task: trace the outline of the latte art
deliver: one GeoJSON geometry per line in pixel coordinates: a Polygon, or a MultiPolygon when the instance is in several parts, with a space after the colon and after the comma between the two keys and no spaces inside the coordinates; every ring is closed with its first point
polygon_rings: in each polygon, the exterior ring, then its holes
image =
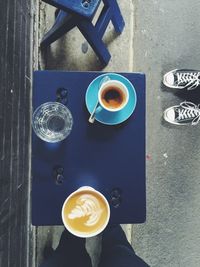
{"type": "Polygon", "coordinates": [[[101,194],[94,190],[78,190],[69,197],[66,201],[63,206],[62,213],[62,217],[65,225],[69,231],[78,236],[83,237],[92,236],[102,231],[106,227],[110,213],[109,206],[104,198],[101,194]]]}
{"type": "Polygon", "coordinates": [[[102,210],[97,199],[93,196],[84,194],[86,195],[79,196],[81,197],[76,201],[77,204],[75,208],[71,210],[70,215],[69,213],[68,218],[73,220],[74,219],[83,217],[87,217],[87,219],[84,223],[84,225],[88,226],[92,226],[96,224],[99,220],[101,216],[102,210]]]}

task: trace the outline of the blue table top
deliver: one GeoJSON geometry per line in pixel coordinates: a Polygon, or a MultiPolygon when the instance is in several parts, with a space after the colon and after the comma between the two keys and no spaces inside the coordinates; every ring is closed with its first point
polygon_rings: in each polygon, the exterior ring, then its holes
{"type": "Polygon", "coordinates": [[[145,75],[141,73],[119,73],[128,79],[134,85],[137,95],[137,103],[135,111],[128,120],[121,124],[113,126],[105,125],[98,122],[91,124],[88,123],[89,114],[85,105],[85,94],[88,86],[93,79],[102,74],[102,72],[70,72],[48,71],[36,71],[34,75],[33,98],[33,109],[46,102],[56,100],[56,89],[65,87],[68,91],[68,101],[67,106],[71,111],[74,121],[73,129],[69,137],[63,141],[56,144],[49,144],[39,139],[33,131],[32,140],[32,220],[33,225],[58,225],[62,224],[61,215],[61,209],[64,201],[69,194],[81,186],[88,185],[93,187],[103,193],[109,201],[111,208],[111,223],[141,223],[145,221],[146,215],[145,163],[145,75]],[[62,185],[57,185],[55,181],[55,168],[58,166],[62,167],[64,179],[62,185]],[[118,205],[114,206],[111,200],[117,191],[120,196],[118,205]]]}

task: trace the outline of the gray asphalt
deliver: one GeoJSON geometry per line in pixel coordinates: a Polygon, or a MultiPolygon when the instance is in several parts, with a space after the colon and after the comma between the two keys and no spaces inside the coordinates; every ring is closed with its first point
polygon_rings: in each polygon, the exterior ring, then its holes
{"type": "Polygon", "coordinates": [[[147,76],[147,188],[147,223],[133,227],[133,244],[136,251],[143,258],[153,267],[196,267],[200,266],[200,147],[200,124],[196,126],[172,126],[162,121],[162,112],[168,107],[177,104],[186,99],[200,103],[200,89],[189,94],[182,92],[177,93],[166,88],[161,83],[163,74],[170,70],[177,68],[187,68],[200,69],[200,51],[199,47],[200,41],[200,2],[196,0],[191,1],[185,0],[134,0],[135,15],[134,54],[134,70],[145,72],[147,76]]]}

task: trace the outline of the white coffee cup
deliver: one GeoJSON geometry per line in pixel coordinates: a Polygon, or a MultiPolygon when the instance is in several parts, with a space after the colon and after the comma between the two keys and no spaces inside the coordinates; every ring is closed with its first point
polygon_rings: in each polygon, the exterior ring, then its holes
{"type": "Polygon", "coordinates": [[[107,81],[102,83],[102,84],[98,92],[98,100],[100,105],[97,108],[96,113],[97,113],[103,109],[104,109],[111,112],[116,112],[121,110],[127,105],[129,98],[129,92],[126,86],[121,82],[117,80],[109,80],[107,81]]]}
{"type": "Polygon", "coordinates": [[[69,232],[76,236],[84,238],[92,237],[97,235],[103,231],[107,225],[109,221],[110,217],[110,207],[108,202],[104,195],[100,193],[100,192],[89,186],[83,186],[69,195],[65,201],[62,207],[62,220],[64,225],[69,232]]]}

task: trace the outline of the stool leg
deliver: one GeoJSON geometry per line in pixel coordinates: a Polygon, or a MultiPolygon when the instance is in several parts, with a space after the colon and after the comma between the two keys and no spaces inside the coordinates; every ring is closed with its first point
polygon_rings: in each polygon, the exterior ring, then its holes
{"type": "Polygon", "coordinates": [[[54,24],[50,30],[46,33],[42,40],[41,45],[42,48],[49,46],[52,43],[58,39],[67,32],[72,29],[76,25],[74,19],[72,15],[67,13],[63,11],[59,11],[54,24]]]}
{"type": "Polygon", "coordinates": [[[103,0],[104,4],[109,6],[112,10],[112,12],[113,14],[111,19],[114,26],[115,30],[117,33],[121,33],[123,31],[125,24],[124,20],[121,13],[120,9],[116,0],[103,0]]]}
{"type": "Polygon", "coordinates": [[[108,50],[102,40],[98,35],[98,33],[94,26],[90,21],[86,20],[80,20],[77,26],[83,35],[89,43],[99,58],[101,62],[105,65],[107,65],[111,57],[111,56],[108,50]]]}

